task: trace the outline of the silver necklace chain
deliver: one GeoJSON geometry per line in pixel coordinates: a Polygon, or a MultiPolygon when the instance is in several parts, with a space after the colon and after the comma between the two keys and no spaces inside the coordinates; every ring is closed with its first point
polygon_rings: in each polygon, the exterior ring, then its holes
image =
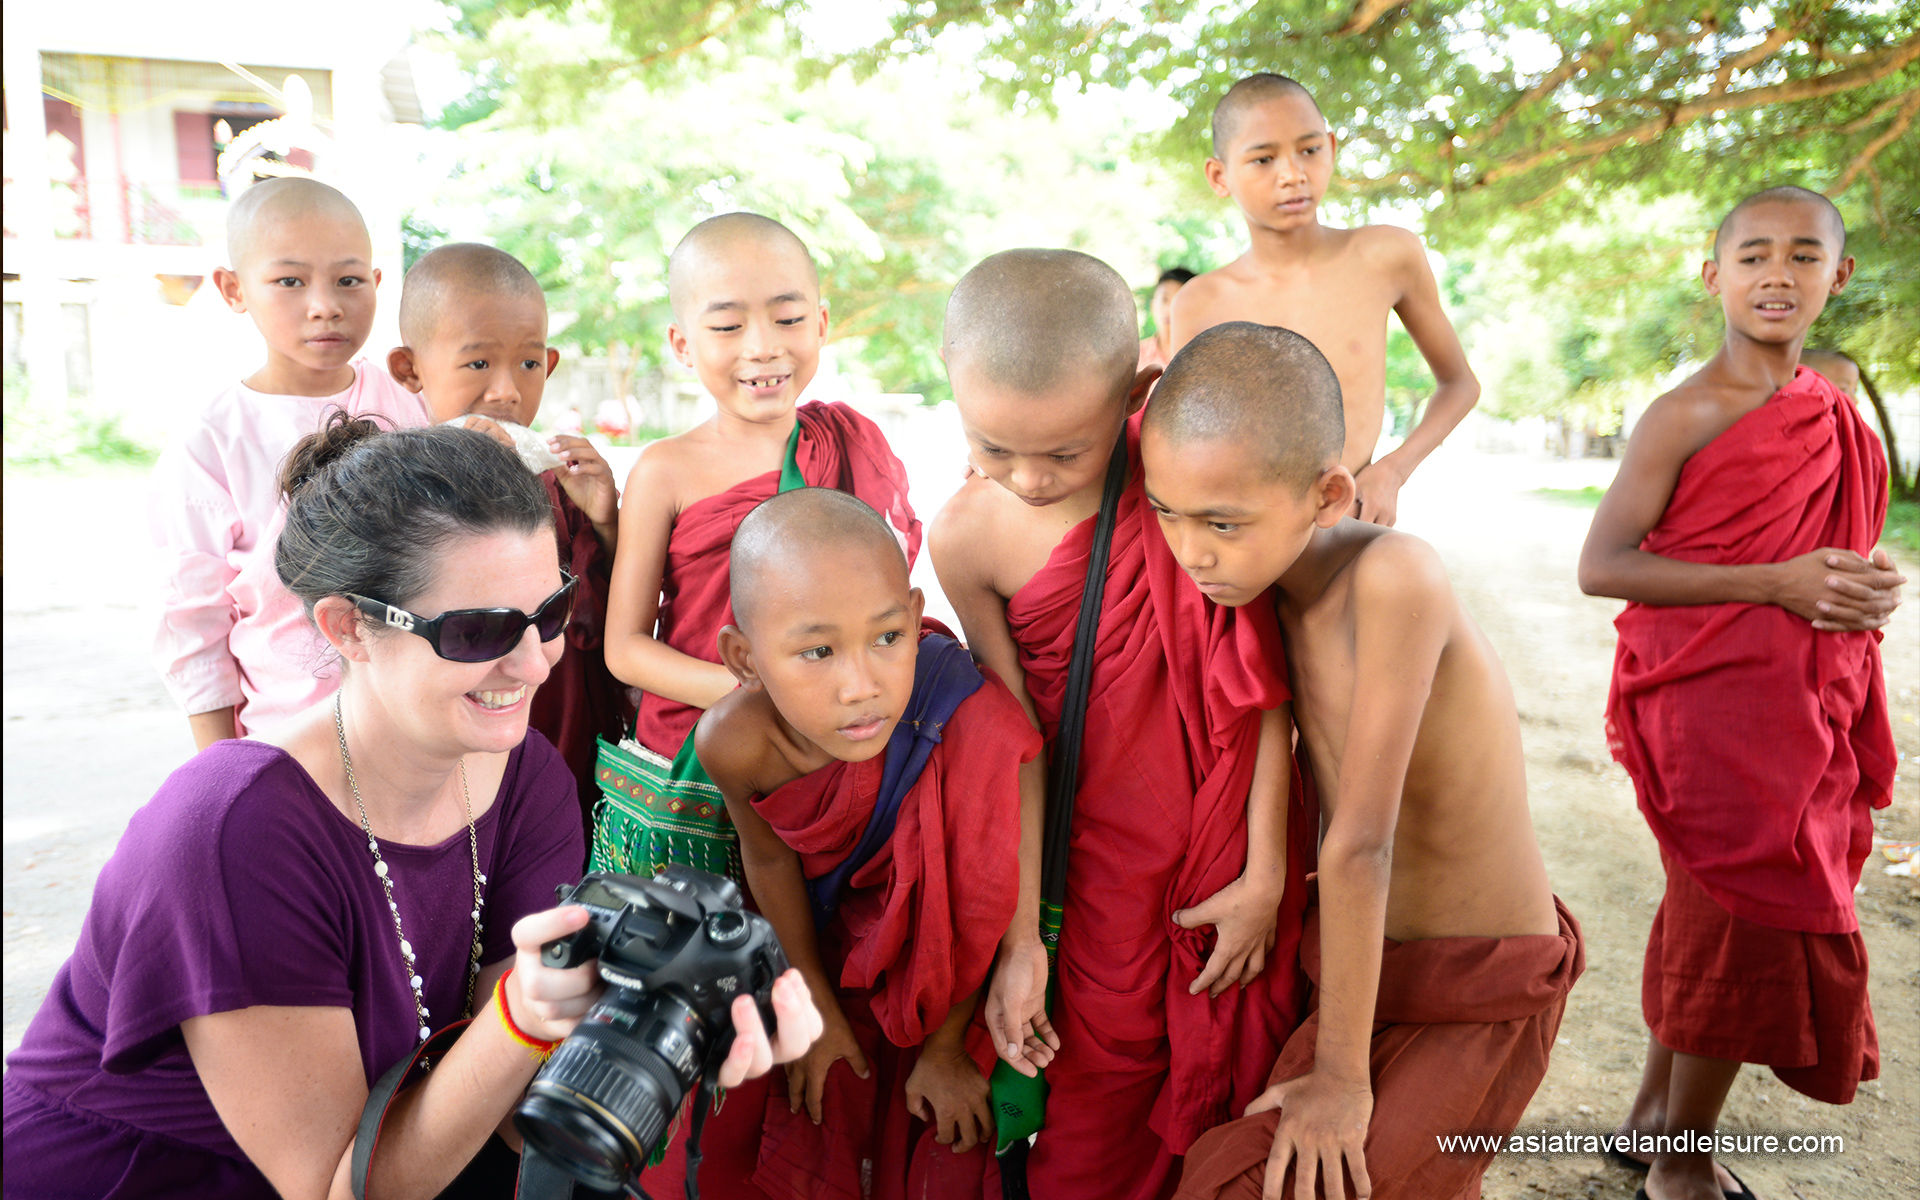
{"type": "MultiPolygon", "coordinates": [[[[382,883],[402,957],[404,971],[412,989],[418,1028],[418,1039],[423,1041],[429,1037],[429,1011],[424,1001],[423,987],[424,979],[417,965],[415,951],[405,936],[393,888],[391,873],[382,856],[357,785],[344,731],[340,694],[336,693],[334,720],[344,770],[374,862],[375,873],[382,883]]],[[[470,914],[473,924],[473,933],[462,1015],[463,1019],[471,1016],[473,990],[477,979],[482,953],[482,888],[488,878],[479,869],[477,839],[463,755],[458,762],[466,819],[474,883],[473,907],[470,914]]]]}

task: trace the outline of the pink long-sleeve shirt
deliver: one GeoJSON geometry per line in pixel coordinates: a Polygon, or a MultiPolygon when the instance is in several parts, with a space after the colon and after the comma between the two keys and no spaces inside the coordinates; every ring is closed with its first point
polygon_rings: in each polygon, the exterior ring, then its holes
{"type": "Polygon", "coordinates": [[[153,478],[149,522],[164,570],[163,609],[152,656],[171,694],[190,715],[234,706],[236,727],[243,736],[267,733],[338,687],[338,669],[297,599],[278,581],[272,553],[285,516],[277,482],[283,460],[300,439],[318,430],[334,409],[383,418],[397,428],[428,424],[423,403],[367,358],[354,360],[355,381],[346,391],[325,398],[265,394],[238,383],[216,396],[185,434],[162,454],[153,478]]]}

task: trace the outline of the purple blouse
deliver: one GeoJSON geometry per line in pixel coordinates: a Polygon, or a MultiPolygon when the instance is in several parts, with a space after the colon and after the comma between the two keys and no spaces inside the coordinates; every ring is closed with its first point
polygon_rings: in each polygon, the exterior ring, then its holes
{"type": "MultiPolygon", "coordinates": [[[[78,943],[7,1066],[6,1165],[9,1196],[35,1191],[27,1176],[47,1172],[47,1195],[68,1193],[74,1165],[117,1153],[109,1143],[152,1134],[175,1147],[245,1161],[197,1077],[178,1026],[188,1018],[259,1005],[349,1007],[369,1085],[416,1045],[414,1005],[389,910],[362,830],[329,802],[307,773],[286,752],[262,742],[220,741],[178,770],[133,818],[97,883],[78,943]],[[26,1111],[44,1106],[70,1117],[24,1126],[26,1111]],[[34,1144],[31,1155],[15,1145],[17,1132],[34,1144]]],[[[574,779],[546,739],[532,733],[509,757],[498,800],[474,823],[483,875],[484,963],[496,963],[513,953],[509,930],[519,918],[553,906],[556,886],[577,880],[586,856],[574,779]]],[[[418,956],[430,1026],[437,1030],[461,1016],[471,934],[472,868],[465,828],[435,846],[380,843],[408,940],[418,956]]]]}

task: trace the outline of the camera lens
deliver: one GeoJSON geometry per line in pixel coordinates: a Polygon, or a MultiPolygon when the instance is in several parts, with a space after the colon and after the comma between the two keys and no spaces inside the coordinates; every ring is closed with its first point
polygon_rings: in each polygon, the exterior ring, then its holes
{"type": "Polygon", "coordinates": [[[528,1142],[587,1187],[617,1191],[634,1178],[658,1145],[673,1115],[698,1076],[711,1035],[698,1013],[670,992],[645,994],[628,988],[612,988],[586,1015],[532,1082],[514,1123],[528,1142]]]}

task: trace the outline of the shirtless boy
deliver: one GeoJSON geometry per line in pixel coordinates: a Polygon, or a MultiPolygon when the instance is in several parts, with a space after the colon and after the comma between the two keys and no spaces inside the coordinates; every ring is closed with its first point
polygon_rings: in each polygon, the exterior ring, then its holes
{"type": "Polygon", "coordinates": [[[1799,360],[1807,330],[1854,270],[1839,212],[1819,193],[1783,186],[1747,198],[1722,221],[1702,280],[1724,309],[1726,341],[1705,367],[1649,406],[1595,518],[1579,564],[1582,590],[1631,601],[1621,615],[1607,725],[1615,755],[1633,777],[1640,806],[1659,843],[1668,882],[1645,955],[1641,1001],[1651,1037],[1641,1087],[1622,1125],[1632,1144],[1608,1157],[1649,1173],[1643,1195],[1656,1200],[1709,1200],[1752,1193],[1710,1155],[1661,1136],[1711,1133],[1742,1062],[1765,1063],[1792,1089],[1830,1104],[1850,1103],[1859,1081],[1879,1076],[1878,1048],[1853,892],[1872,841],[1871,809],[1888,805],[1896,763],[1878,641],[1905,582],[1875,545],[1887,506],[1888,462],[1851,398],[1799,360]]]}
{"type": "MultiPolygon", "coordinates": [[[[906,1196],[911,1160],[930,1184],[962,1176],[970,1187],[923,1186],[912,1194],[981,1195],[984,1160],[961,1167],[949,1152],[930,1153],[929,1140],[965,1155],[993,1139],[986,1076],[995,1055],[983,1030],[967,1044],[977,996],[1016,906],[1019,870],[1019,767],[1039,752],[1039,737],[1005,686],[976,667],[958,642],[921,622],[922,596],[909,583],[906,559],[888,523],[858,498],[830,489],[805,487],[766,500],[743,520],[730,557],[733,623],[720,633],[720,656],[742,685],[709,708],[696,729],[699,757],[725,798],[740,835],[748,886],[821,1006],[827,1032],[811,1054],[787,1068],[787,1096],[769,1104],[754,1180],[771,1195],[906,1196]]],[[[1051,1050],[1036,1038],[1027,1048],[1044,1064],[1051,1050]]]]}
{"type": "Polygon", "coordinates": [[[1212,117],[1212,155],[1205,164],[1206,178],[1217,195],[1233,198],[1247,224],[1251,247],[1231,264],[1196,278],[1176,295],[1172,310],[1174,352],[1203,330],[1226,321],[1249,321],[1291,329],[1310,340],[1330,361],[1340,382],[1347,430],[1339,461],[1356,478],[1354,517],[1390,527],[1396,520],[1399,489],[1475,405],[1481,391],[1439,298],[1437,285],[1418,235],[1389,225],[1339,229],[1321,225],[1317,211],[1332,177],[1337,140],[1307,89],[1292,79],[1262,72],[1240,80],[1222,97],[1212,117]],[[1388,313],[1396,314],[1433,372],[1437,384],[1420,419],[1400,446],[1376,462],[1372,457],[1383,427],[1386,338],[1388,313]]]}
{"type": "MultiPolygon", "coordinates": [[[[1098,628],[1070,842],[1053,1020],[1062,1050],[1048,1074],[1047,1116],[1026,1168],[1034,1196],[1150,1199],[1170,1194],[1187,1144],[1258,1094],[1277,1049],[1300,1015],[1296,960],[1311,823],[1294,780],[1272,612],[1223,613],[1186,584],[1158,534],[1139,484],[1136,413],[1156,372],[1138,373],[1134,297],[1118,274],[1096,258],[1066,250],[1011,250],[978,263],[956,287],[947,309],[943,350],[975,472],[935,520],[930,543],[939,578],[977,656],[1009,685],[1050,738],[1057,732],[1098,511],[1111,461],[1126,455],[1098,628]]],[[[1023,857],[1037,859],[1046,768],[1038,758],[1023,770],[1023,857]]]]}
{"type": "Polygon", "coordinates": [[[536,436],[528,428],[539,413],[546,381],[559,361],[559,351],[547,344],[548,310],[540,285],[524,265],[507,252],[479,243],[455,243],[430,250],[407,271],[398,318],[403,344],[388,353],[387,368],[401,386],[421,397],[434,424],[462,420],[513,447],[539,476],[553,507],[561,564],[577,581],[565,652],[533,699],[528,725],[554,744],[574,774],[587,828],[600,793],[594,777],[598,738],[621,735],[626,713],[624,690],[607,670],[603,654],[609,580],[617,537],[618,495],[610,467],[590,441],[573,435],[536,436]]]}
{"type": "Polygon", "coordinates": [[[1354,480],[1339,456],[1344,434],[1339,384],[1327,360],[1301,335],[1238,321],[1202,332],[1176,357],[1147,410],[1141,440],[1147,492],[1173,554],[1201,591],[1229,607],[1275,601],[1284,633],[1300,743],[1318,786],[1326,830],[1319,851],[1319,899],[1301,954],[1316,987],[1316,1010],[1289,1041],[1248,1116],[1201,1138],[1187,1156],[1182,1197],[1313,1196],[1317,1176],[1329,1195],[1342,1194],[1344,1168],[1362,1198],[1474,1196],[1491,1155],[1442,1156],[1435,1134],[1511,1131],[1543,1076],[1565,999],[1584,959],[1577,923],[1552,895],[1531,826],[1518,722],[1510,687],[1492,648],[1458,603],[1436,554],[1417,538],[1347,518],[1354,480]]]}

